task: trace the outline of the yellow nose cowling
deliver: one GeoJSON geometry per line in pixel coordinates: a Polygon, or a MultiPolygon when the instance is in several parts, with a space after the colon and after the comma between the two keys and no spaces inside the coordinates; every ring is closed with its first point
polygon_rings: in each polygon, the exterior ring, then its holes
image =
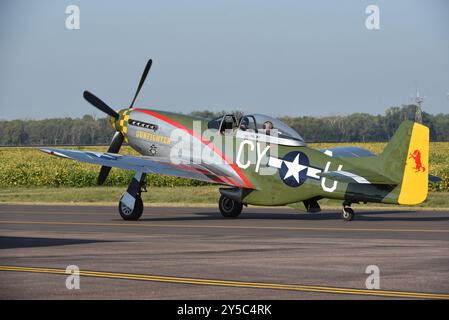
{"type": "Polygon", "coordinates": [[[132,109],[123,109],[116,112],[120,115],[117,119],[111,117],[110,122],[111,120],[111,125],[115,130],[121,132],[123,135],[125,140],[128,144],[127,133],[127,126],[129,118],[129,114],[131,110],[132,109]]]}

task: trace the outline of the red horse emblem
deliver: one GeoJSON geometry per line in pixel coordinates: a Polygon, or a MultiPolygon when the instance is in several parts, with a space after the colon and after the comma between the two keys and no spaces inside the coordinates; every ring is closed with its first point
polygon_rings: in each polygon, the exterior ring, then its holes
{"type": "Polygon", "coordinates": [[[415,167],[412,169],[415,169],[415,172],[421,172],[419,171],[425,172],[426,168],[422,165],[421,158],[421,152],[417,149],[412,153],[410,154],[409,159],[414,159],[415,163],[415,167]]]}

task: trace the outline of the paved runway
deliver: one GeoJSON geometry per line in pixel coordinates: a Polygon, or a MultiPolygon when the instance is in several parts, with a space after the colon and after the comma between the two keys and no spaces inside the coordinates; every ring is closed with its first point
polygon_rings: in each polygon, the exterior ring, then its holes
{"type": "Polygon", "coordinates": [[[341,221],[339,212],[303,213],[283,208],[246,208],[239,219],[222,219],[216,208],[146,208],[141,221],[127,222],[121,220],[115,207],[77,206],[13,206],[1,205],[0,210],[0,299],[28,298],[33,299],[101,299],[105,298],[124,299],[335,299],[430,298],[449,298],[449,212],[414,211],[358,211],[353,222],[341,221]],[[81,271],[80,290],[67,290],[65,268],[69,265],[77,265],[81,271]],[[368,275],[364,271],[369,264],[380,268],[380,290],[368,290],[364,284],[368,275]]]}

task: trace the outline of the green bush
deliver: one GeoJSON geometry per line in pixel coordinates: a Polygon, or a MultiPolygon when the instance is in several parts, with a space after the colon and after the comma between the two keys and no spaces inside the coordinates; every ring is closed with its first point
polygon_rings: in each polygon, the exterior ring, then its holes
{"type": "MultiPolygon", "coordinates": [[[[0,162],[1,166],[0,175],[0,187],[23,186],[80,187],[95,186],[100,168],[99,166],[82,163],[67,159],[58,158],[41,152],[33,148],[0,148],[0,162]]],[[[150,186],[171,187],[176,186],[187,186],[206,185],[207,183],[199,181],[160,175],[150,174],[147,178],[147,184],[150,186]]],[[[104,185],[113,186],[124,186],[128,185],[133,175],[131,171],[113,168],[110,173],[104,185]]],[[[125,152],[131,153],[131,149],[124,147],[125,152]]],[[[89,147],[88,149],[106,149],[89,147]]]]}

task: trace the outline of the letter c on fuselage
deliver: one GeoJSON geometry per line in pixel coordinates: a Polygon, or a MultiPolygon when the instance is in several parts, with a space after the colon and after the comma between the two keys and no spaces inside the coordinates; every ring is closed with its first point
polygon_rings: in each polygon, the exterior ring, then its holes
{"type": "Polygon", "coordinates": [[[247,140],[243,140],[240,144],[239,149],[237,154],[236,163],[238,166],[239,167],[243,169],[247,169],[250,165],[251,163],[249,159],[247,161],[245,164],[242,164],[240,160],[241,158],[245,143],[246,145],[247,143],[250,147],[251,151],[254,151],[254,145],[251,141],[247,140]]]}

